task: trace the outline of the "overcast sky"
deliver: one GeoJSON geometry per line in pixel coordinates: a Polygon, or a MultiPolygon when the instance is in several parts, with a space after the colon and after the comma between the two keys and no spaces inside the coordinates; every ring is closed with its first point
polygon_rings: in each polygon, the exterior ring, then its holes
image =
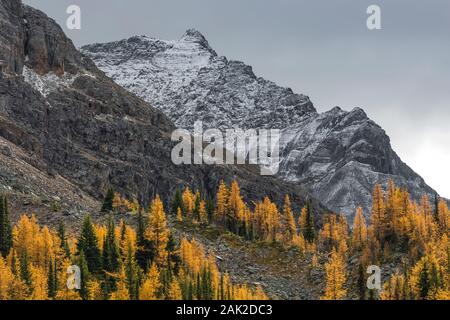
{"type": "Polygon", "coordinates": [[[357,0],[278,0],[274,1],[250,0],[82,0],[24,0],[24,2],[42,10],[60,23],[76,45],[117,40],[138,34],[167,39],[179,39],[186,29],[193,27],[202,32],[219,55],[242,61],[252,66],[256,74],[309,96],[319,111],[325,111],[336,105],[348,110],[361,106],[370,117],[383,127],[391,138],[392,145],[403,161],[407,163],[443,196],[450,198],[450,129],[450,1],[446,0],[357,0]],[[67,18],[66,9],[71,4],[80,5],[82,12],[82,30],[68,31],[64,25],[67,18]],[[371,3],[381,6],[382,30],[369,31],[366,26],[366,9],[371,3]]]}

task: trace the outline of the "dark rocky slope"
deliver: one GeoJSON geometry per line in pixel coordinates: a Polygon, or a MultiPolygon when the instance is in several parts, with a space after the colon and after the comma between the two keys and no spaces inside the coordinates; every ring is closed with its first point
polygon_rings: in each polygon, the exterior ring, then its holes
{"type": "MultiPolygon", "coordinates": [[[[11,193],[15,208],[22,209],[26,205],[32,206],[28,211],[37,210],[42,203],[48,204],[48,199],[57,199],[62,203],[67,203],[66,216],[76,208],[79,216],[88,211],[98,209],[99,202],[110,185],[127,196],[136,198],[145,204],[157,193],[167,200],[177,186],[186,185],[208,192],[214,191],[222,178],[228,182],[235,178],[239,181],[246,199],[256,200],[266,195],[281,200],[285,193],[291,194],[294,203],[299,206],[304,204],[306,192],[299,187],[278,180],[259,176],[259,169],[254,167],[212,166],[177,166],[171,163],[170,155],[173,144],[169,138],[175,126],[164,114],[116,84],[97,69],[90,59],[79,53],[57,24],[40,11],[21,4],[19,0],[7,0],[0,3],[0,59],[5,61],[5,66],[0,78],[0,138],[4,146],[1,154],[0,191],[11,193]],[[37,200],[31,203],[23,198],[34,195],[37,200]],[[72,191],[76,193],[77,197],[70,196],[72,191]],[[66,187],[56,184],[66,182],[66,187]],[[32,173],[33,179],[26,177],[32,173]]],[[[314,202],[317,213],[325,210],[318,202],[314,202]]]]}

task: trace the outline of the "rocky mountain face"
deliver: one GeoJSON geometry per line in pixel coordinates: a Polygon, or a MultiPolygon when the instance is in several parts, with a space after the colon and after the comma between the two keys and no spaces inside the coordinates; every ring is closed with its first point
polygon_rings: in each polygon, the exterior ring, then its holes
{"type": "MultiPolygon", "coordinates": [[[[130,198],[135,198],[146,204],[155,194],[160,194],[165,201],[179,187],[188,185],[204,192],[214,192],[222,179],[228,182],[236,178],[241,185],[243,193],[248,200],[257,200],[267,195],[274,199],[282,200],[285,193],[290,194],[297,206],[304,205],[307,194],[302,188],[270,177],[260,177],[258,168],[251,166],[175,166],[170,159],[172,146],[171,135],[176,126],[161,112],[115,83],[96,68],[93,62],[78,51],[56,23],[42,12],[21,4],[20,0],[2,0],[0,4],[0,58],[3,62],[0,78],[0,193],[7,192],[14,212],[46,212],[45,220],[58,219],[62,215],[75,223],[80,222],[83,213],[98,211],[101,200],[110,185],[130,198]]],[[[314,200],[314,206],[317,213],[324,211],[324,207],[314,200]]]]}
{"type": "Polygon", "coordinates": [[[434,196],[434,192],[423,179],[404,163],[392,149],[389,138],[383,129],[367,117],[362,109],[356,108],[348,112],[336,107],[325,113],[318,113],[307,96],[295,93],[290,89],[281,87],[254,74],[251,67],[239,61],[230,61],[216,54],[202,34],[195,30],[188,30],[179,40],[169,41],[142,36],[138,36],[116,42],[87,45],[81,51],[91,58],[101,70],[118,84],[131,91],[163,112],[179,127],[191,129],[195,121],[202,120],[204,127],[225,129],[230,128],[263,128],[282,129],[280,177],[285,181],[305,186],[328,207],[337,212],[341,212],[351,217],[357,207],[362,206],[367,216],[370,211],[371,193],[376,183],[386,184],[390,178],[397,184],[408,188],[417,200],[424,192],[434,196]]]}

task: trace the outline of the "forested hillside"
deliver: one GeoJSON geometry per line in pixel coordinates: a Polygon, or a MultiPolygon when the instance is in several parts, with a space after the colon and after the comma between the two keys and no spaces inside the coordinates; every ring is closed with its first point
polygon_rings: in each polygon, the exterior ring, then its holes
{"type": "Polygon", "coordinates": [[[103,204],[104,223],[95,223],[89,215],[85,217],[82,227],[76,232],[67,232],[62,222],[57,228],[39,225],[36,216],[22,216],[14,225],[10,221],[6,196],[0,202],[0,299],[80,299],[93,300],[106,299],[119,300],[138,299],[142,300],[165,299],[171,300],[214,299],[265,299],[270,298],[259,283],[234,283],[226,270],[220,270],[217,263],[218,257],[204,248],[194,237],[174,237],[176,229],[189,226],[199,229],[214,228],[220,233],[231,233],[250,243],[260,243],[266,246],[277,246],[282,250],[294,250],[296,259],[307,261],[308,265],[302,272],[311,274],[316,270],[322,270],[323,280],[318,284],[320,295],[316,299],[450,299],[450,246],[449,241],[450,213],[445,201],[436,199],[433,205],[425,195],[420,203],[412,202],[408,193],[391,183],[385,192],[378,184],[373,191],[373,202],[370,222],[365,220],[362,210],[358,209],[351,229],[343,215],[330,214],[324,220],[321,227],[317,228],[308,203],[298,215],[293,210],[288,195],[280,208],[267,197],[258,202],[249,204],[243,201],[238,184],[235,180],[230,186],[221,182],[215,197],[205,197],[199,192],[186,188],[175,193],[170,208],[165,208],[159,197],[153,199],[148,209],[143,208],[135,201],[126,199],[110,190],[103,204]],[[368,290],[366,286],[368,265],[384,266],[390,265],[389,273],[383,276],[384,284],[382,290],[368,290]],[[77,290],[67,289],[67,267],[77,264],[81,271],[81,287],[77,290]]]}

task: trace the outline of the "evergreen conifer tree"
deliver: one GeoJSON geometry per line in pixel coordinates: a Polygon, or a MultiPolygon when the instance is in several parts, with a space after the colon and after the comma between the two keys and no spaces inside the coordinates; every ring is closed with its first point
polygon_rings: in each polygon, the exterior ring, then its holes
{"type": "Polygon", "coordinates": [[[176,216],[178,209],[181,209],[182,213],[183,211],[183,203],[181,191],[178,187],[173,198],[171,206],[171,212],[170,210],[171,215],[176,216]]]}
{"type": "Polygon", "coordinates": [[[313,242],[315,237],[315,229],[312,211],[311,204],[311,203],[308,199],[306,206],[306,211],[305,224],[304,228],[303,233],[304,238],[309,242],[313,242]]]}
{"type": "Polygon", "coordinates": [[[102,206],[101,211],[104,212],[112,211],[113,209],[114,191],[111,187],[110,187],[107,192],[106,197],[105,195],[104,201],[102,206]]]}
{"type": "Polygon", "coordinates": [[[12,230],[11,225],[9,219],[8,207],[7,200],[5,196],[0,196],[0,253],[3,257],[7,256],[12,246],[12,230]]]}
{"type": "Polygon", "coordinates": [[[56,294],[58,290],[57,285],[57,274],[56,261],[50,261],[48,269],[47,284],[48,293],[48,297],[53,298],[55,298],[56,294]]]}
{"type": "Polygon", "coordinates": [[[98,243],[98,239],[89,215],[87,215],[84,220],[81,231],[78,241],[77,245],[78,253],[83,252],[87,263],[89,272],[94,273],[98,273],[101,269],[101,260],[100,251],[98,243]]]}
{"type": "Polygon", "coordinates": [[[119,249],[115,234],[115,224],[111,215],[108,220],[107,231],[106,236],[104,241],[103,254],[103,269],[108,272],[113,273],[119,271],[119,260],[120,256],[119,249]]]}
{"type": "Polygon", "coordinates": [[[58,229],[58,236],[60,240],[61,244],[61,248],[65,254],[65,255],[68,259],[70,256],[70,249],[68,243],[65,228],[64,222],[63,224],[62,220],[59,224],[58,229]]]}
{"type": "Polygon", "coordinates": [[[80,284],[79,293],[82,299],[87,300],[88,300],[89,296],[89,288],[88,284],[90,279],[90,275],[89,271],[88,262],[82,249],[79,253],[78,258],[78,265],[80,269],[80,284]]]}

